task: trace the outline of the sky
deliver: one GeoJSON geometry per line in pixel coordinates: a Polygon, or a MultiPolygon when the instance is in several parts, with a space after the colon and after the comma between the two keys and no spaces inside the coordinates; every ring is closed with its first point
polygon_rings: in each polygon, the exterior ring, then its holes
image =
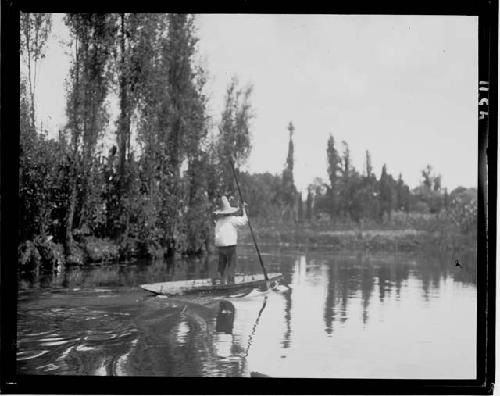
{"type": "MultiPolygon", "coordinates": [[[[197,34],[199,38],[197,60],[207,70],[209,77],[206,90],[210,98],[209,109],[215,128],[223,107],[224,94],[232,76],[237,76],[241,86],[253,85],[251,100],[254,116],[251,123],[252,151],[245,168],[252,172],[280,173],[284,168],[287,154],[289,121],[294,124],[295,163],[294,174],[297,187],[304,190],[317,176],[327,180],[326,143],[330,134],[334,136],[338,149],[342,151],[341,142],[346,141],[349,145],[354,166],[361,172],[364,165],[365,150],[370,150],[374,171],[379,176],[383,163],[395,178],[401,172],[405,181],[413,188],[421,182],[421,171],[428,163],[441,175],[443,186],[452,189],[460,185],[470,187],[477,186],[477,131],[478,19],[472,16],[319,15],[240,15],[207,14],[196,17],[197,34]]],[[[40,119],[51,133],[65,123],[64,80],[69,72],[69,59],[60,41],[69,37],[60,14],[54,17],[53,30],[45,58],[40,66],[38,86],[38,111],[40,119]]],[[[116,106],[110,101],[110,111],[116,116],[116,106]]],[[[108,141],[113,138],[110,125],[108,141]]]]}

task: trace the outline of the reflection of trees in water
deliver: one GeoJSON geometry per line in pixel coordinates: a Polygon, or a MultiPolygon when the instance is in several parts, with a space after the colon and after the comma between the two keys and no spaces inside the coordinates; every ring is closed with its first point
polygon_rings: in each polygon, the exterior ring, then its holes
{"type": "MultiPolygon", "coordinates": [[[[454,254],[456,255],[448,255],[448,263],[453,262],[453,266],[456,259],[458,259],[461,266],[460,270],[457,268],[452,266],[449,271],[453,273],[454,280],[462,282],[468,285],[477,285],[477,249],[471,249],[454,254]]],[[[481,265],[485,265],[487,263],[481,263],[481,265]]]]}
{"type": "Polygon", "coordinates": [[[291,335],[292,331],[291,324],[291,310],[292,306],[291,301],[291,295],[292,291],[293,290],[289,289],[283,293],[283,297],[285,298],[285,315],[286,331],[283,338],[283,343],[282,343],[284,348],[290,348],[291,346],[291,335]]]}
{"type": "Polygon", "coordinates": [[[87,265],[82,267],[76,266],[70,266],[57,273],[52,272],[35,274],[30,273],[24,274],[20,279],[20,288],[44,288],[51,287],[74,288],[119,287],[134,287],[142,283],[201,278],[209,278],[211,264],[214,260],[213,256],[208,256],[185,259],[172,257],[167,259],[145,260],[139,260],[129,263],[122,263],[87,265]]]}
{"type": "Polygon", "coordinates": [[[243,364],[242,359],[234,359],[230,357],[245,355],[245,349],[240,343],[240,338],[233,335],[235,308],[231,302],[224,300],[216,300],[208,298],[197,301],[193,299],[173,299],[169,301],[153,301],[137,321],[140,328],[141,339],[129,359],[128,366],[128,375],[179,376],[241,376],[243,364]]]}
{"type": "MultiPolygon", "coordinates": [[[[52,272],[35,274],[23,274],[20,279],[20,288],[44,288],[51,287],[74,288],[112,287],[117,286],[134,287],[141,283],[198,278],[209,278],[215,270],[218,256],[214,254],[198,258],[175,258],[152,260],[139,260],[128,263],[117,263],[106,265],[99,264],[80,267],[70,266],[57,273],[52,272]]],[[[425,256],[419,257],[416,275],[422,282],[422,287],[427,298],[433,288],[438,288],[442,278],[450,276],[456,281],[469,285],[476,285],[477,252],[473,249],[463,249],[448,253],[441,253],[436,248],[436,252],[424,252],[425,256]],[[460,261],[461,267],[455,267],[455,259],[460,261]]],[[[343,281],[337,284],[337,297],[342,299],[341,309],[346,310],[349,295],[352,291],[370,289],[369,275],[363,272],[367,269],[366,263],[359,257],[343,257],[336,265],[333,257],[326,265],[341,273],[334,277],[340,276],[343,281]],[[356,280],[363,282],[363,286],[356,285],[356,280]],[[346,285],[345,279],[351,283],[346,285]],[[350,263],[343,266],[344,262],[350,263]],[[362,267],[357,269],[351,267],[362,267]]],[[[403,265],[406,257],[398,255],[399,264],[390,265],[379,258],[369,257],[370,262],[378,262],[373,267],[380,279],[379,298],[382,302],[387,294],[394,290],[398,298],[403,280],[408,279],[408,266],[403,265]],[[386,285],[386,280],[396,284],[386,285]]],[[[291,256],[277,252],[273,259],[265,262],[270,270],[277,270],[285,275],[285,283],[292,281],[289,269],[291,256]]],[[[238,273],[260,273],[260,268],[252,250],[248,258],[242,254],[238,261],[238,273]]],[[[328,310],[333,313],[334,299],[327,297],[328,310]]],[[[333,284],[333,274],[329,271],[329,283],[333,284]]],[[[287,297],[287,307],[291,305],[291,298],[287,297]]]]}
{"type": "Polygon", "coordinates": [[[335,321],[342,322],[346,321],[348,317],[348,302],[353,295],[360,292],[362,304],[362,319],[365,326],[369,319],[369,307],[376,285],[378,289],[378,298],[381,304],[395,293],[396,299],[400,298],[403,283],[409,279],[411,275],[420,280],[423,299],[428,300],[433,289],[439,289],[442,280],[451,277],[456,281],[471,285],[476,285],[476,268],[477,254],[472,251],[467,253],[462,253],[460,263],[464,263],[461,268],[455,266],[455,260],[443,254],[427,254],[415,258],[403,255],[384,255],[364,256],[360,253],[356,256],[340,257],[331,257],[323,263],[327,266],[327,294],[324,305],[324,312],[325,332],[332,335],[335,321]]]}
{"type": "MultiPolygon", "coordinates": [[[[286,328],[283,338],[282,344],[284,348],[291,348],[291,336],[292,332],[291,321],[292,299],[291,300],[292,290],[288,289],[282,294],[285,300],[285,307],[284,316],[286,328]]],[[[292,284],[292,273],[290,270],[290,263],[288,257],[280,257],[279,264],[279,272],[283,274],[283,284],[292,284]]]]}
{"type": "Polygon", "coordinates": [[[428,300],[433,290],[438,290],[440,286],[440,282],[444,279],[451,277],[454,281],[462,283],[466,285],[475,286],[477,282],[477,253],[474,249],[454,254],[449,252],[437,252],[433,255],[426,255],[418,258],[418,271],[415,271],[415,275],[422,283],[423,297],[428,300]],[[454,265],[457,258],[460,263],[460,268],[454,265]]]}
{"type": "Polygon", "coordinates": [[[349,293],[352,290],[357,290],[357,285],[353,285],[351,275],[350,269],[345,267],[345,265],[340,265],[339,270],[340,275],[345,281],[340,283],[338,289],[340,292],[340,315],[338,319],[343,324],[347,319],[347,305],[350,296],[349,293]]]}
{"type": "Polygon", "coordinates": [[[395,290],[396,296],[396,300],[400,298],[403,281],[409,278],[410,273],[410,269],[409,265],[407,265],[396,263],[394,266],[394,275],[393,286],[395,290]]]}
{"type": "Polygon", "coordinates": [[[336,313],[335,309],[336,301],[336,279],[338,279],[337,273],[336,269],[337,269],[336,263],[334,259],[332,259],[328,268],[328,288],[327,295],[325,303],[324,312],[324,317],[326,329],[327,334],[332,334],[333,330],[333,324],[335,320],[336,313]]]}
{"type": "MultiPolygon", "coordinates": [[[[171,257],[167,259],[142,259],[125,263],[93,264],[82,266],[69,266],[57,273],[26,273],[20,274],[19,285],[21,289],[54,287],[71,288],[118,287],[122,286],[135,288],[138,284],[199,278],[211,278],[216,272],[218,258],[216,254],[202,256],[188,258],[180,257],[171,257]]],[[[238,261],[237,272],[242,273],[262,273],[253,250],[250,256],[242,254],[238,261]]],[[[274,257],[265,264],[269,272],[278,270],[287,276],[284,281],[290,281],[289,266],[290,256],[283,255],[274,257]]]]}
{"type": "Polygon", "coordinates": [[[390,297],[391,277],[390,269],[384,266],[379,266],[376,271],[376,275],[378,280],[379,298],[379,302],[384,302],[386,292],[388,293],[388,297],[390,297]]]}
{"type": "MultiPolygon", "coordinates": [[[[441,287],[443,279],[450,278],[468,285],[476,285],[476,252],[471,251],[455,257],[451,254],[426,254],[421,256],[395,255],[362,255],[343,257],[330,257],[315,255],[315,259],[309,259],[314,252],[307,257],[295,255],[295,268],[290,268],[290,255],[278,256],[264,260],[267,266],[284,274],[285,283],[308,282],[307,287],[323,287],[326,283],[326,295],[318,307],[324,318],[315,316],[324,323],[324,332],[332,334],[340,322],[348,319],[353,297],[360,298],[362,309],[362,320],[365,325],[374,317],[370,317],[371,305],[386,303],[391,295],[399,300],[403,286],[411,278],[421,291],[420,295],[430,298],[434,289],[441,287]],[[460,261],[461,267],[455,267],[455,258],[460,261]],[[322,271],[315,271],[319,265],[322,271]]],[[[137,322],[141,330],[140,340],[128,359],[127,375],[210,375],[239,376],[246,370],[244,356],[247,349],[247,335],[234,334],[229,330],[232,317],[222,317],[218,306],[202,303],[189,305],[183,313],[184,305],[176,307],[154,307],[148,308],[137,322]],[[230,356],[220,356],[216,349],[224,343],[230,356]]],[[[135,286],[145,281],[165,280],[169,278],[206,277],[217,257],[213,255],[203,259],[158,261],[118,266],[70,267],[58,274],[42,274],[24,281],[36,285],[57,285],[70,288],[120,285],[135,286]]],[[[282,293],[284,312],[277,315],[286,323],[282,333],[283,348],[291,348],[292,326],[292,288],[282,293]]],[[[258,272],[260,264],[252,258],[240,260],[239,267],[241,271],[258,272]]],[[[127,348],[116,348],[120,355],[126,354],[127,348]]],[[[161,304],[170,299],[151,299],[161,304]]],[[[294,316],[301,310],[299,303],[295,308],[294,316]]],[[[123,306],[122,296],[115,306],[123,306]]],[[[77,299],[72,299],[72,304],[78,304],[77,299]]]]}
{"type": "MultiPolygon", "coordinates": [[[[27,289],[45,287],[41,285],[44,283],[47,285],[47,281],[42,281],[44,278],[44,276],[39,274],[31,273],[25,273],[27,274],[22,274],[22,275],[19,280],[19,289],[27,289]]],[[[52,279],[48,283],[51,284],[52,279]]],[[[53,277],[51,273],[51,278],[53,277]]]]}
{"type": "Polygon", "coordinates": [[[368,309],[370,301],[374,287],[374,275],[372,266],[368,258],[365,262],[364,270],[362,270],[361,277],[361,281],[360,288],[361,286],[362,308],[362,315],[363,325],[367,323],[369,317],[368,313],[368,309]]]}
{"type": "Polygon", "coordinates": [[[195,320],[181,318],[182,307],[176,307],[166,310],[162,313],[157,310],[144,314],[137,322],[141,336],[137,346],[131,354],[128,364],[128,372],[132,375],[173,376],[180,375],[188,369],[195,375],[201,373],[201,368],[198,363],[201,358],[193,359],[188,358],[193,355],[193,349],[196,349],[196,341],[194,337],[193,327],[198,328],[195,320]],[[181,343],[178,338],[182,338],[181,343]]]}
{"type": "Polygon", "coordinates": [[[361,253],[353,257],[348,257],[330,258],[327,263],[328,267],[328,274],[327,293],[324,312],[325,330],[327,334],[332,334],[335,321],[344,322],[348,319],[348,303],[351,297],[360,291],[362,306],[362,320],[365,325],[368,320],[368,307],[370,303],[377,278],[379,285],[379,297],[380,301],[384,301],[386,290],[385,286],[390,278],[390,271],[382,266],[373,266],[369,258],[364,258],[361,253]],[[340,312],[340,316],[336,315],[340,312]]]}

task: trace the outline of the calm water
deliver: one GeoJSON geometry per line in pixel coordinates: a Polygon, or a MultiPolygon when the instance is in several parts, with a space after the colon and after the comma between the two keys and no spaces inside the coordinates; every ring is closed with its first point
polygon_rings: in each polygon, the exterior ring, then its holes
{"type": "MultiPolygon", "coordinates": [[[[214,273],[217,258],[169,262],[141,262],[81,269],[68,269],[60,275],[21,280],[18,304],[18,370],[25,374],[42,374],[160,376],[249,376],[252,372],[281,377],[382,378],[476,378],[476,306],[475,253],[459,257],[462,267],[455,267],[455,257],[441,257],[435,254],[420,255],[372,254],[334,255],[324,250],[295,251],[267,249],[264,259],[269,272],[283,272],[287,286],[271,291],[249,290],[230,295],[166,298],[153,296],[137,287],[142,283],[207,277],[214,273]]],[[[258,273],[260,268],[252,248],[239,248],[238,272],[258,273]]]]}

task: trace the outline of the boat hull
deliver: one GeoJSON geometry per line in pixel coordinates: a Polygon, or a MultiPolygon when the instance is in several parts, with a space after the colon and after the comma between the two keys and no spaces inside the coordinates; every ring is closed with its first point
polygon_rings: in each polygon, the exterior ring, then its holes
{"type": "MultiPolygon", "coordinates": [[[[215,281],[212,279],[203,279],[175,281],[139,285],[141,288],[155,294],[166,295],[181,295],[193,293],[200,293],[221,292],[263,286],[265,283],[265,279],[263,274],[257,274],[253,275],[236,275],[233,284],[221,284],[220,281],[215,281]]],[[[272,284],[277,282],[283,275],[279,273],[270,273],[268,276],[269,282],[272,284]]]]}

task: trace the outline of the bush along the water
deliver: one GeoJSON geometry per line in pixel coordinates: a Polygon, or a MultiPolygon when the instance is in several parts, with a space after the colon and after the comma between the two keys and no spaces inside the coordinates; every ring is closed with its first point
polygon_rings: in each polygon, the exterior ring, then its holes
{"type": "Polygon", "coordinates": [[[475,233],[477,229],[477,200],[475,192],[465,191],[454,197],[451,203],[449,212],[449,217],[457,227],[458,226],[462,233],[466,234],[471,232],[475,233]]]}
{"type": "Polygon", "coordinates": [[[28,240],[21,243],[18,249],[18,254],[19,270],[22,272],[31,271],[35,272],[44,271],[59,271],[66,263],[63,246],[53,242],[51,237],[46,237],[44,238],[39,236],[33,241],[28,240]]]}
{"type": "Polygon", "coordinates": [[[83,249],[88,261],[93,263],[98,262],[104,262],[117,261],[120,257],[120,253],[119,246],[114,243],[108,239],[100,239],[93,237],[86,237],[83,241],[83,249]]]}
{"type": "Polygon", "coordinates": [[[66,256],[66,263],[69,265],[83,265],[87,263],[86,257],[84,251],[77,242],[73,241],[70,245],[69,248],[69,252],[66,256]]]}
{"type": "Polygon", "coordinates": [[[51,237],[49,237],[44,239],[46,240],[38,239],[36,244],[42,260],[42,264],[43,270],[54,271],[58,270],[65,265],[64,249],[62,245],[53,242],[51,237]]]}
{"type": "Polygon", "coordinates": [[[38,271],[40,267],[41,263],[41,256],[34,242],[29,240],[28,240],[21,243],[18,248],[18,259],[19,267],[18,267],[21,272],[32,271],[38,271]]]}

